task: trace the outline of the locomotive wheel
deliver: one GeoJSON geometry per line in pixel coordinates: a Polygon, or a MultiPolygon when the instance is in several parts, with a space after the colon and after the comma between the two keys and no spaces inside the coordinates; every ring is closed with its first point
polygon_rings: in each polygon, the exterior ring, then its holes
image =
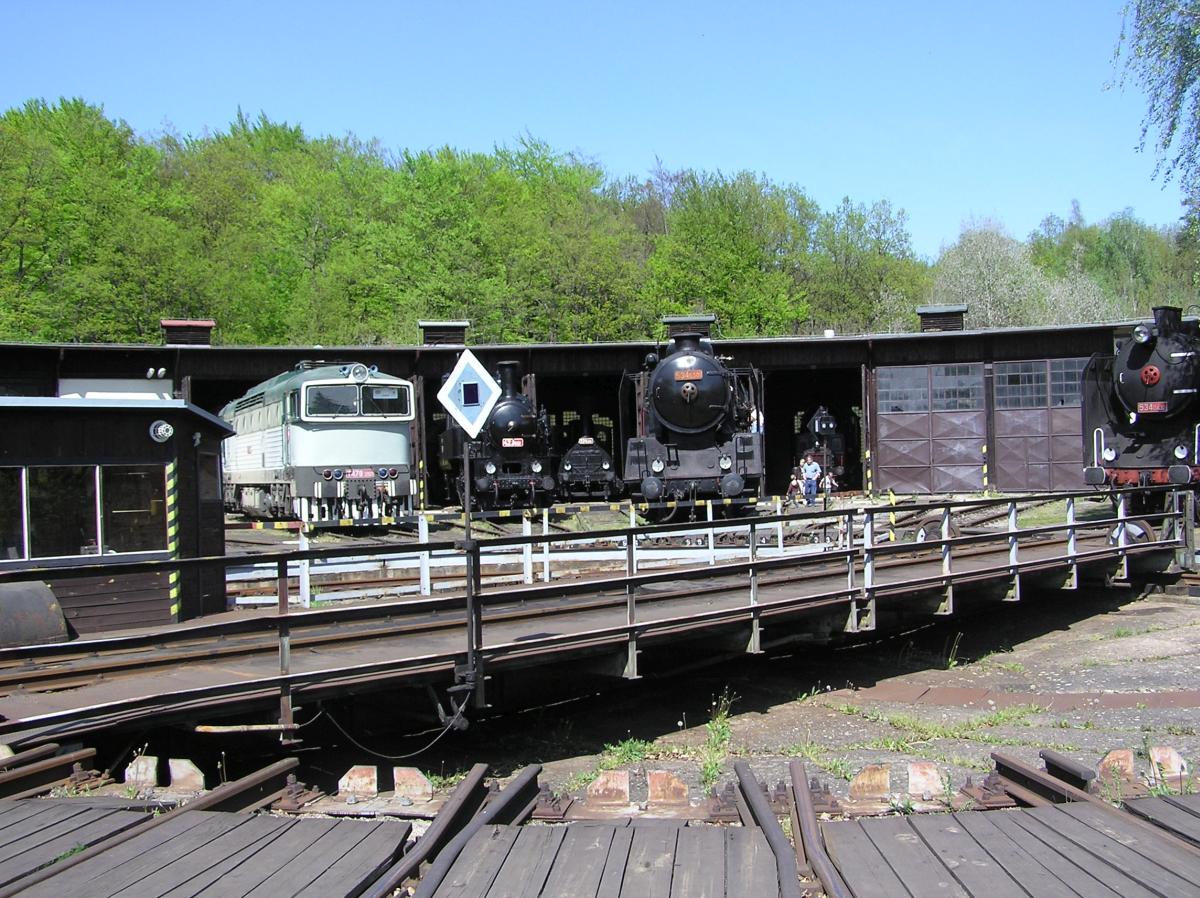
{"type": "MultiPolygon", "coordinates": [[[[1142,544],[1155,541],[1158,537],[1154,527],[1149,521],[1139,518],[1125,520],[1125,540],[1128,545],[1142,544]]],[[[1108,541],[1110,545],[1117,545],[1117,528],[1115,524],[1109,534],[1108,541]]]]}
{"type": "MultiPolygon", "coordinates": [[[[917,525],[912,539],[916,542],[922,542],[941,539],[941,515],[933,515],[922,519],[917,525]]],[[[955,538],[961,536],[961,529],[956,519],[952,514],[949,524],[949,538],[955,538]]]]}

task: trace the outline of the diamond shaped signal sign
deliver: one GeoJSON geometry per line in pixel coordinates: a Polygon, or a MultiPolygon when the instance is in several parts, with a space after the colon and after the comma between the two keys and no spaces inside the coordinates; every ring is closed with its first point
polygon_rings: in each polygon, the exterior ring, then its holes
{"type": "Polygon", "coordinates": [[[447,380],[437,394],[439,400],[453,418],[473,440],[477,437],[501,394],[500,386],[470,350],[464,350],[447,380]]]}

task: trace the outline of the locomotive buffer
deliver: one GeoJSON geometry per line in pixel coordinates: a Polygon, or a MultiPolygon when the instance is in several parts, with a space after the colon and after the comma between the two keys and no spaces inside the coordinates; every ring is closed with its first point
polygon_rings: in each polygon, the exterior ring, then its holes
{"type": "MultiPolygon", "coordinates": [[[[471,535],[471,489],[470,462],[476,446],[475,441],[501,395],[501,387],[469,349],[465,349],[437,395],[438,400],[469,438],[464,445],[464,537],[463,546],[466,557],[467,651],[467,662],[461,684],[453,688],[474,695],[476,706],[483,705],[482,678],[479,663],[479,646],[481,642],[481,617],[477,603],[478,547],[471,535]]],[[[455,712],[456,719],[462,712],[462,705],[455,712]]]]}

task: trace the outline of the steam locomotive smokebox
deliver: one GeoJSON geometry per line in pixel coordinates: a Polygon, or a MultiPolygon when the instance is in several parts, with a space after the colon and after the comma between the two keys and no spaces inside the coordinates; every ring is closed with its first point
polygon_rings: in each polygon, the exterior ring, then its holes
{"type": "Polygon", "coordinates": [[[0,648],[64,642],[68,640],[67,624],[58,600],[48,585],[42,582],[24,582],[18,583],[0,584],[0,605],[5,611],[0,617],[0,648]]]}

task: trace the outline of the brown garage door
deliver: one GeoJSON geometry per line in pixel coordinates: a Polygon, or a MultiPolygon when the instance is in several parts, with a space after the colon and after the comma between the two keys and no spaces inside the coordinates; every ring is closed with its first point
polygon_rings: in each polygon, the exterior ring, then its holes
{"type": "Polygon", "coordinates": [[[1010,491],[1072,489],[1082,486],[1080,379],[1086,359],[1074,358],[995,363],[994,371],[995,432],[996,436],[995,473],[997,488],[1010,491]]]}
{"type": "Polygon", "coordinates": [[[876,371],[876,476],[879,487],[901,493],[960,492],[982,490],[986,420],[983,367],[982,363],[921,366],[882,367],[876,371]]]}

